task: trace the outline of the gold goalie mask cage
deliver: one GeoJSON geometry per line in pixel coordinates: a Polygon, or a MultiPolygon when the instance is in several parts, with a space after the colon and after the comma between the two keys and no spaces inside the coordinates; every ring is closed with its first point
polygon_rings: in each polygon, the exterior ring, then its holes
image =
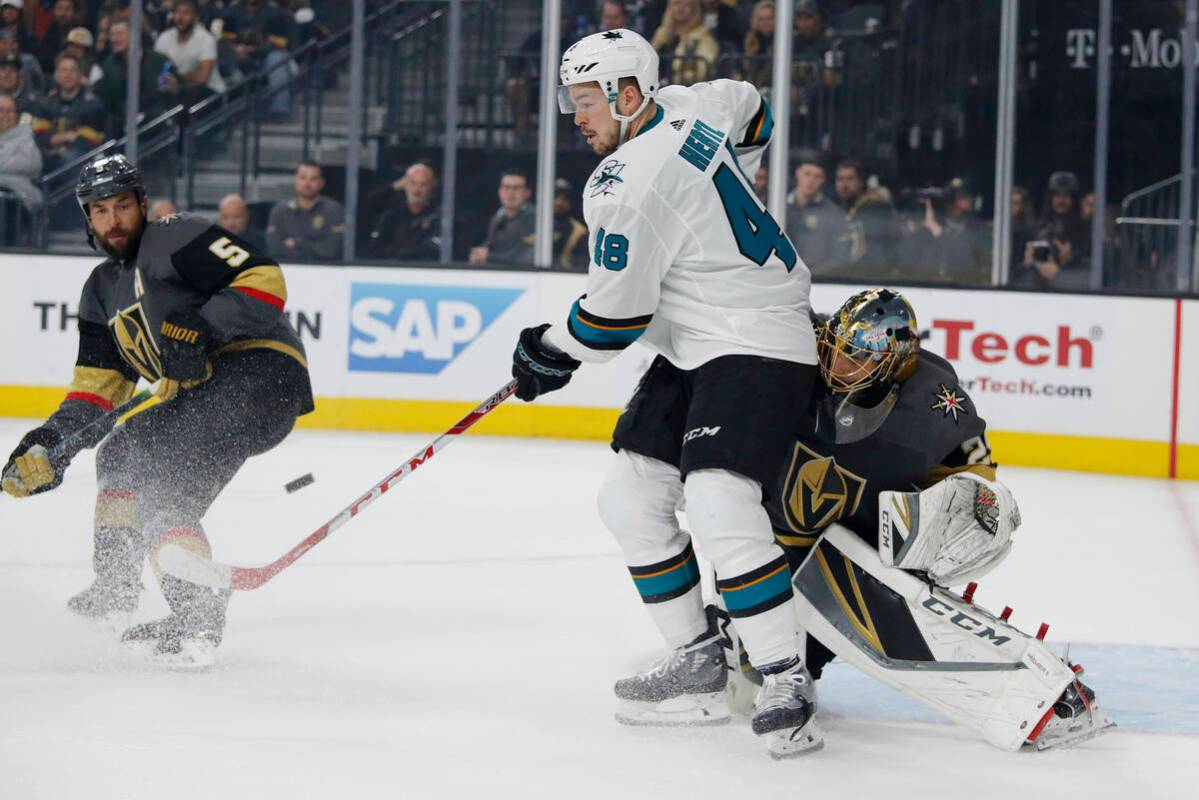
{"type": "Polygon", "coordinates": [[[873,387],[901,381],[908,377],[915,367],[919,349],[919,335],[914,311],[906,299],[898,293],[887,289],[873,289],[856,294],[840,307],[817,331],[818,356],[823,379],[834,393],[854,395],[873,387]]]}

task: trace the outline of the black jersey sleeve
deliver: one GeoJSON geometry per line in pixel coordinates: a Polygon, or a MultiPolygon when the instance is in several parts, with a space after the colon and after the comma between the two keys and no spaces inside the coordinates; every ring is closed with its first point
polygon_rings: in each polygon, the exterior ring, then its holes
{"type": "Polygon", "coordinates": [[[184,282],[209,298],[199,311],[218,341],[264,336],[275,328],[282,316],[287,297],[287,290],[282,270],[275,260],[260,252],[243,239],[217,225],[207,224],[196,226],[194,218],[188,218],[190,228],[179,232],[185,240],[176,246],[170,256],[171,265],[184,282]]]}
{"type": "Polygon", "coordinates": [[[916,372],[920,385],[913,388],[921,403],[927,399],[932,418],[928,426],[927,441],[937,461],[920,485],[927,487],[956,472],[973,471],[993,480],[995,476],[995,466],[986,433],[986,421],[980,416],[972,399],[960,385],[956,373],[947,361],[931,353],[921,352],[921,368],[916,372]]]}
{"type": "Polygon", "coordinates": [[[123,360],[109,331],[94,287],[104,264],[92,273],[81,294],[78,324],[79,346],[71,384],[62,403],[46,422],[47,427],[66,437],[84,429],[84,434],[72,440],[66,454],[69,459],[82,449],[94,446],[112,429],[115,419],[104,425],[92,425],[95,421],[132,397],[138,377],[137,373],[123,360]]]}

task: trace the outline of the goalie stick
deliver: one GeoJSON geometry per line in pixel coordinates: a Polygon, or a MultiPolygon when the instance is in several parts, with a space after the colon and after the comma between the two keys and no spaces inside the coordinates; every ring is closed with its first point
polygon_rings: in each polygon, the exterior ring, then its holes
{"type": "Polygon", "coordinates": [[[162,570],[181,580],[218,589],[249,590],[259,588],[293,563],[334,531],[359,513],[368,505],[394,486],[493,410],[514,393],[517,382],[512,381],[487,399],[432,442],[418,451],[364,494],[278,559],[266,565],[254,568],[240,567],[216,562],[173,541],[169,532],[156,540],[151,548],[151,559],[162,570]]]}

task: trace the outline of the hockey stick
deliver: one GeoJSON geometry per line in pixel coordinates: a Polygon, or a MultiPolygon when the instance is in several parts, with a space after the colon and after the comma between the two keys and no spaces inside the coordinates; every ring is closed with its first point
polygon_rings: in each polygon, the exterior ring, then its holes
{"type": "MultiPolygon", "coordinates": [[[[60,457],[68,448],[72,444],[90,430],[100,425],[110,423],[117,424],[125,414],[134,412],[140,405],[154,398],[150,389],[143,389],[133,395],[130,399],[80,427],[68,435],[46,453],[47,458],[52,461],[60,457]]],[[[1,491],[0,494],[8,494],[1,491]]]]}
{"type": "Polygon", "coordinates": [[[149,389],[143,389],[133,395],[130,399],[77,429],[66,437],[49,452],[50,459],[56,458],[67,450],[68,446],[81,437],[91,429],[102,424],[119,422],[120,418],[146,401],[152,399],[153,395],[149,389]]]}
{"type": "Polygon", "coordinates": [[[170,533],[160,537],[151,548],[151,558],[164,571],[184,581],[217,589],[248,590],[259,588],[293,563],[372,502],[394,486],[493,410],[514,393],[517,382],[511,381],[428,445],[422,448],[368,491],[274,562],[255,568],[239,567],[216,562],[172,541],[170,533]]]}

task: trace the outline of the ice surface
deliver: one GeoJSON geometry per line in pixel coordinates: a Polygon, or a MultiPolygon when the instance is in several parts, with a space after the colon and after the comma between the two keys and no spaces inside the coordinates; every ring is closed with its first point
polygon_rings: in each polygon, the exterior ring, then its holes
{"type": "MultiPolygon", "coordinates": [[[[595,490],[611,455],[602,444],[492,439],[467,435],[261,590],[235,596],[217,668],[200,674],[154,672],[105,635],[68,616],[63,602],[90,580],[93,475],[91,454],[82,454],[56,492],[20,501],[0,497],[0,799],[13,798],[529,798],[833,797],[920,798],[1187,798],[1197,796],[1199,766],[1199,485],[1004,468],[1026,519],[1011,558],[979,588],[976,601],[994,610],[1014,605],[1014,622],[1029,631],[1048,620],[1052,642],[1074,642],[1072,654],[1123,728],[1074,750],[1033,755],[998,752],[851,670],[832,668],[822,686],[827,748],[791,762],[771,762],[743,720],[716,730],[627,729],[614,723],[611,683],[658,656],[660,643],[594,510],[595,490]]],[[[394,467],[428,436],[297,432],[277,450],[250,462],[216,502],[205,523],[218,558],[246,565],[271,561],[394,467]],[[311,470],[316,483],[289,496],[283,484],[311,470]]],[[[7,452],[29,421],[0,421],[0,450],[7,452]]],[[[148,591],[137,619],[165,610],[157,591],[148,591]]]]}

